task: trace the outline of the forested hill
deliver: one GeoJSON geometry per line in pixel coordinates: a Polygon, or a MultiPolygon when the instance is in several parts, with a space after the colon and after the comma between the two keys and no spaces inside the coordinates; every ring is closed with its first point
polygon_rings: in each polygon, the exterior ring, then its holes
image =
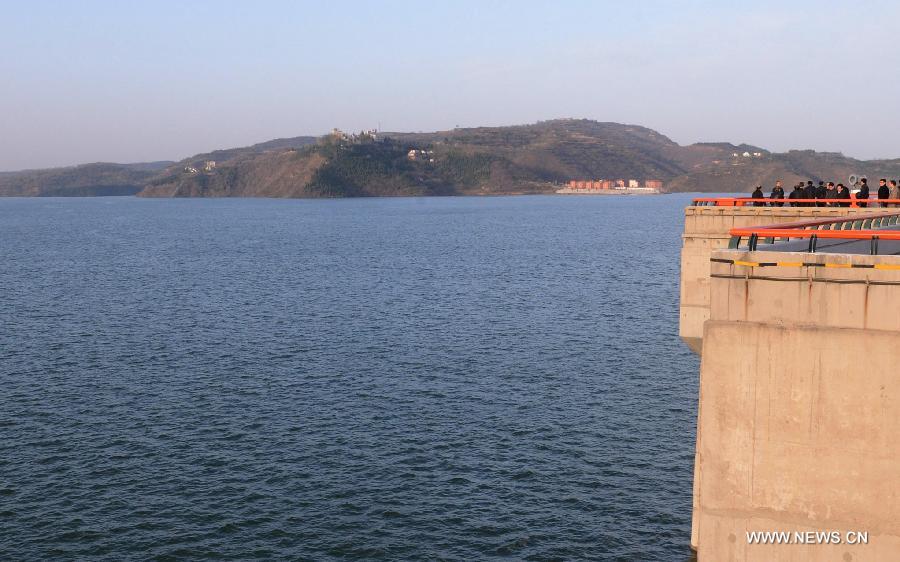
{"type": "Polygon", "coordinates": [[[520,126],[469,128],[427,133],[332,134],[320,138],[302,137],[275,140],[247,147],[216,151],[153,167],[110,164],[94,164],[69,168],[0,174],[0,195],[94,195],[135,193],[142,196],[211,197],[320,197],[529,193],[550,192],[569,179],[661,179],[671,191],[748,191],[756,184],[770,185],[780,178],[788,185],[802,179],[845,179],[851,172],[876,177],[900,177],[900,160],[860,161],[839,154],[804,151],[773,153],[755,146],[724,143],[700,143],[683,147],[657,132],[640,126],[571,119],[561,119],[520,126]]]}
{"type": "Polygon", "coordinates": [[[171,161],[133,164],[94,163],[70,167],[0,173],[0,196],[82,196],[133,195],[141,191],[148,182],[173,163],[171,161]]]}

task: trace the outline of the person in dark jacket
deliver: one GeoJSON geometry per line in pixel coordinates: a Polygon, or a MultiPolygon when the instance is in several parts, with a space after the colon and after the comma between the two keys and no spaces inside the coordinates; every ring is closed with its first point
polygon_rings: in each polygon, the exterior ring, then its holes
{"type": "MultiPolygon", "coordinates": [[[[827,191],[824,181],[819,181],[817,186],[815,190],[815,198],[818,200],[822,200],[826,199],[827,191]]],[[[826,206],[826,203],[822,202],[818,202],[815,204],[819,207],[823,207],[826,206]]]]}
{"type": "MultiPolygon", "coordinates": [[[[877,193],[877,197],[879,200],[888,199],[890,198],[890,189],[885,178],[879,179],[879,187],[877,193]]],[[[882,207],[886,207],[889,205],[886,203],[881,203],[880,206],[882,207]]]]}
{"type": "MultiPolygon", "coordinates": [[[[765,197],[762,191],[761,186],[756,186],[755,190],[751,193],[751,198],[756,199],[764,199],[765,197]]],[[[767,205],[763,202],[754,202],[753,205],[758,207],[767,205]]]]}
{"type": "MultiPolygon", "coordinates": [[[[850,190],[841,183],[837,184],[837,200],[851,200],[851,195],[850,190]]],[[[842,207],[849,207],[851,203],[847,202],[841,202],[837,204],[842,207]]]]}
{"type": "MultiPolygon", "coordinates": [[[[826,189],[826,199],[831,200],[837,199],[837,191],[834,182],[828,182],[826,189]]],[[[834,202],[827,204],[830,206],[836,206],[834,202]]]]}
{"type": "MultiPolygon", "coordinates": [[[[792,200],[801,199],[803,198],[803,190],[801,187],[802,184],[798,184],[794,186],[793,191],[788,195],[788,199],[792,200]]],[[[796,207],[801,206],[803,203],[791,202],[789,206],[796,207]]]]}
{"type": "MultiPolygon", "coordinates": [[[[781,180],[777,181],[773,189],[769,198],[773,200],[780,199],[784,199],[785,196],[781,180]]],[[[784,205],[783,201],[774,202],[774,201],[770,204],[773,206],[780,207],[784,205]]]]}
{"type": "MultiPolygon", "coordinates": [[[[810,200],[815,199],[815,188],[812,181],[808,180],[805,186],[802,187],[803,191],[804,198],[810,200]]],[[[815,206],[815,203],[811,202],[807,202],[804,206],[815,206]]]]}
{"type": "MultiPolygon", "coordinates": [[[[860,181],[861,184],[859,192],[855,195],[857,200],[868,200],[870,193],[866,178],[862,178],[860,181]]],[[[859,207],[867,207],[867,203],[859,203],[859,207]]]]}
{"type": "MultiPolygon", "coordinates": [[[[801,181],[796,185],[799,190],[798,199],[807,199],[808,195],[805,188],[805,184],[801,181]]],[[[801,202],[796,205],[800,207],[805,207],[809,205],[807,202],[801,202]]]]}

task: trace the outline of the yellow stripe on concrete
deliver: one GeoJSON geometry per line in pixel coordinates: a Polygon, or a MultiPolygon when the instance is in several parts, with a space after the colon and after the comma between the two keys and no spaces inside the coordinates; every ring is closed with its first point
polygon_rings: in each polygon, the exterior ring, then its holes
{"type": "MultiPolygon", "coordinates": [[[[737,260],[717,260],[718,263],[728,263],[734,265],[750,267],[761,267],[760,262],[756,262],[737,260]]],[[[817,264],[806,264],[803,262],[775,262],[774,265],[778,267],[802,267],[811,266],[817,264]]],[[[873,269],[892,270],[900,270],[900,264],[874,264],[873,269]]],[[[826,263],[819,265],[828,268],[854,268],[853,264],[831,263],[826,263]]]]}

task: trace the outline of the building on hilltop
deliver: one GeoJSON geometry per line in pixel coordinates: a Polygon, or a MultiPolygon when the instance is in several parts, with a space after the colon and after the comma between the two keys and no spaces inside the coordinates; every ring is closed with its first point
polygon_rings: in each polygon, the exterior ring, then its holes
{"type": "Polygon", "coordinates": [[[434,162],[433,156],[434,152],[433,150],[415,149],[410,149],[407,154],[407,158],[412,161],[425,161],[434,162]]]}

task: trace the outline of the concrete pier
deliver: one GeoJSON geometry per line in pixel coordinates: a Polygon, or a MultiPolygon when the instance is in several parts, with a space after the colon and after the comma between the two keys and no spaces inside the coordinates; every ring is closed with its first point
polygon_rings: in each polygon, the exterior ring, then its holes
{"type": "Polygon", "coordinates": [[[730,228],[756,226],[822,218],[832,218],[883,211],[883,209],[842,207],[762,207],[736,206],[719,207],[691,206],[686,208],[681,261],[680,311],[679,335],[695,353],[700,354],[703,324],[709,317],[709,296],[710,256],[712,251],[727,247],[730,228]]]}
{"type": "Polygon", "coordinates": [[[701,561],[897,560],[900,552],[900,303],[900,256],[730,250],[716,248],[727,246],[728,230],[733,226],[759,225],[871,212],[875,209],[833,208],[688,208],[682,257],[682,338],[702,355],[691,542],[701,561]],[[748,540],[748,532],[786,532],[791,544],[755,544],[748,540]],[[807,532],[836,532],[842,541],[801,543],[807,532]],[[866,544],[849,544],[853,533],[865,533],[866,544]]]}

